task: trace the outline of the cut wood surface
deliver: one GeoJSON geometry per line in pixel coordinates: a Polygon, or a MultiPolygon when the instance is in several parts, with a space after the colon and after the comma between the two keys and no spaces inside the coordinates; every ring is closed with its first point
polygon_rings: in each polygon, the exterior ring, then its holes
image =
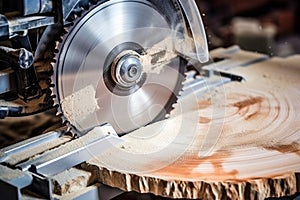
{"type": "Polygon", "coordinates": [[[98,180],[108,185],[128,191],[135,191],[173,198],[210,199],[221,199],[225,197],[233,199],[263,199],[267,197],[290,195],[296,193],[297,187],[295,172],[300,172],[300,56],[267,59],[261,55],[242,51],[235,47],[228,49],[219,49],[211,52],[212,57],[227,58],[223,61],[207,66],[208,69],[216,69],[244,77],[244,82],[232,82],[216,87],[210,87],[208,81],[206,88],[194,91],[180,100],[171,114],[171,118],[145,127],[123,137],[124,143],[98,156],[95,155],[95,159],[88,162],[91,166],[97,168],[98,180]]]}

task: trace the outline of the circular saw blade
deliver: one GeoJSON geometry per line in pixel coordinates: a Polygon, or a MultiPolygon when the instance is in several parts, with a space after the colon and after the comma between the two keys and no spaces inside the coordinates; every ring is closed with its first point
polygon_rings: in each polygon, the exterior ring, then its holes
{"type": "Polygon", "coordinates": [[[168,53],[173,54],[173,48],[165,49],[167,45],[157,45],[174,34],[174,24],[178,24],[180,17],[176,12],[176,6],[168,2],[162,7],[158,6],[161,2],[138,0],[111,0],[94,7],[77,20],[64,39],[60,46],[54,76],[56,99],[65,120],[78,132],[84,132],[96,126],[108,123],[112,125],[118,134],[127,133],[164,117],[172,109],[172,104],[176,102],[176,97],[182,86],[185,61],[178,56],[171,56],[168,61],[168,53]],[[141,75],[128,85],[119,84],[113,76],[117,68],[122,78],[123,72],[121,67],[113,67],[117,57],[125,52],[135,52],[129,56],[139,55],[141,62],[141,75]],[[156,66],[161,57],[166,57],[167,62],[162,62],[163,67],[159,71],[151,72],[151,65],[156,66]],[[151,55],[147,53],[152,47],[156,48],[151,55]],[[150,59],[148,66],[143,65],[145,59],[150,59]]]}

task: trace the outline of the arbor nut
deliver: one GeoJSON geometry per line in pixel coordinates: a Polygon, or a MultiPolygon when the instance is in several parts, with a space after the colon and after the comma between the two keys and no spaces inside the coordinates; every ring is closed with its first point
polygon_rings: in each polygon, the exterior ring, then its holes
{"type": "Polygon", "coordinates": [[[135,55],[132,55],[128,54],[130,55],[125,55],[118,60],[117,65],[115,69],[115,79],[119,85],[125,87],[129,87],[133,86],[137,84],[141,78],[143,70],[143,67],[141,62],[139,58],[135,55]]]}

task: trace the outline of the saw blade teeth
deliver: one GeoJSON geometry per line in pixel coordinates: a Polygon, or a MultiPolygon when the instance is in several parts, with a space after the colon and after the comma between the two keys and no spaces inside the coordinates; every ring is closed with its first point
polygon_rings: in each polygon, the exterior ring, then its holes
{"type": "Polygon", "coordinates": [[[69,123],[67,119],[62,115],[61,117],[62,119],[62,123],[67,126],[69,127],[69,123]]]}
{"type": "MultiPolygon", "coordinates": [[[[69,23],[68,25],[64,27],[63,32],[60,38],[57,39],[55,49],[55,56],[53,62],[50,64],[52,65],[54,69],[57,69],[57,66],[59,66],[60,58],[60,53],[64,47],[65,42],[69,35],[74,29],[74,27],[76,27],[77,22],[81,20],[85,16],[85,12],[88,12],[88,9],[92,9],[106,1],[102,1],[96,0],[94,5],[90,4],[89,8],[83,9],[82,10],[79,14],[72,13],[72,18],[73,22],[69,23]]],[[[160,114],[159,120],[165,118],[163,117],[168,118],[172,116],[172,111],[177,107],[178,97],[181,97],[180,96],[182,92],[182,80],[185,80],[185,68],[184,70],[180,70],[181,78],[178,78],[178,83],[177,83],[175,91],[173,91],[173,94],[170,99],[166,106],[166,111],[164,114],[160,114]],[[181,80],[180,82],[179,84],[179,80],[181,80]]],[[[54,104],[57,105],[57,115],[60,116],[63,122],[71,131],[72,132],[78,135],[82,134],[71,124],[71,123],[64,114],[66,114],[63,110],[61,99],[58,97],[61,97],[59,93],[61,89],[56,85],[54,85],[54,87],[50,90],[52,90],[52,94],[56,95],[52,97],[54,98],[54,104]]],[[[58,70],[54,70],[54,73],[51,78],[53,84],[61,84],[56,82],[60,72],[58,72],[58,70]]]]}
{"type": "MultiPolygon", "coordinates": [[[[55,86],[52,82],[49,83],[49,88],[51,89],[52,93],[50,94],[53,94],[52,88],[56,87],[55,86]]],[[[53,80],[50,79],[51,82],[53,80]]]]}
{"type": "Polygon", "coordinates": [[[172,108],[166,116],[168,116],[165,118],[170,118],[174,116],[175,111],[178,106],[179,99],[182,95],[184,91],[184,85],[187,79],[188,79],[187,72],[188,74],[187,69],[187,67],[184,68],[183,79],[181,83],[182,85],[180,86],[182,86],[180,90],[179,90],[177,95],[176,93],[176,101],[172,104],[172,108]]]}
{"type": "MultiPolygon", "coordinates": [[[[57,111],[56,114],[57,117],[61,117],[61,119],[63,115],[62,114],[60,111],[57,111]]],[[[62,123],[64,121],[62,118],[62,123]]]]}
{"type": "Polygon", "coordinates": [[[61,103],[58,98],[57,96],[58,92],[58,87],[57,89],[55,77],[57,76],[56,65],[59,57],[59,53],[62,47],[63,47],[63,43],[66,38],[68,34],[72,29],[74,25],[80,19],[84,12],[86,12],[94,6],[100,5],[99,4],[99,0],[93,0],[93,4],[90,3],[89,6],[84,9],[81,10],[80,15],[77,15],[73,13],[71,15],[72,21],[63,27],[62,34],[61,36],[56,39],[55,44],[53,59],[50,64],[52,65],[53,73],[51,77],[50,78],[52,84],[51,91],[51,95],[53,98],[54,106],[58,107],[57,108],[56,116],[60,117],[62,121],[62,125],[63,124],[68,127],[68,128],[67,132],[71,132],[76,135],[80,135],[76,129],[75,129],[64,115],[61,105],[61,103]]]}

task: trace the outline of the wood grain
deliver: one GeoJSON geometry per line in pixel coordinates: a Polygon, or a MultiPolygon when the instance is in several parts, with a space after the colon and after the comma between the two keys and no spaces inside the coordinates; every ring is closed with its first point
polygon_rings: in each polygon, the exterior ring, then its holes
{"type": "Polygon", "coordinates": [[[206,67],[212,68],[242,76],[246,79],[242,82],[233,82],[217,87],[210,87],[194,92],[180,100],[171,114],[171,118],[145,127],[123,137],[124,143],[101,155],[95,155],[95,159],[87,163],[97,168],[98,181],[128,191],[135,191],[143,193],[151,193],[161,196],[174,198],[209,199],[262,199],[294,194],[297,190],[296,177],[295,173],[300,171],[300,56],[267,59],[261,55],[242,51],[235,47],[229,49],[219,49],[210,53],[214,57],[223,57],[228,59],[206,67]]]}

